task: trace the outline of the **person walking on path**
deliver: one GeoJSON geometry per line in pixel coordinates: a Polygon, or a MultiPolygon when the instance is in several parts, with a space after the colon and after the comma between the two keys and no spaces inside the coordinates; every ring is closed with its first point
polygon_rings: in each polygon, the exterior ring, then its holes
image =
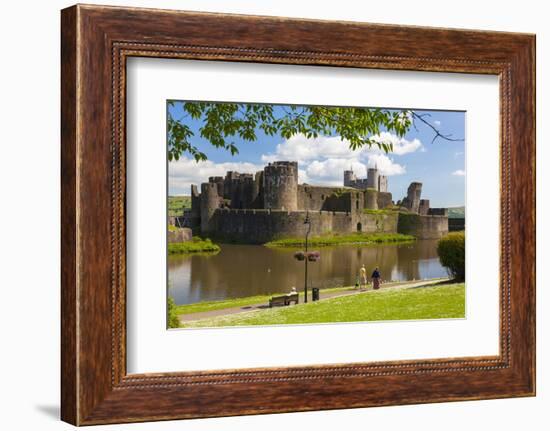
{"type": "Polygon", "coordinates": [[[364,263],[360,269],[360,290],[365,290],[367,285],[367,273],[364,263]]]}
{"type": "Polygon", "coordinates": [[[380,277],[381,279],[380,273],[378,267],[376,267],[371,276],[373,284],[373,288],[374,290],[378,290],[380,287],[380,277]]]}

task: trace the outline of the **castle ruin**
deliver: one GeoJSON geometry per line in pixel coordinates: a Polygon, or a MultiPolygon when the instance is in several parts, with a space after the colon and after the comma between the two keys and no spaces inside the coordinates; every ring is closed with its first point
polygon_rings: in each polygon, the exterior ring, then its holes
{"type": "Polygon", "coordinates": [[[367,178],[362,179],[358,179],[352,169],[344,171],[344,186],[363,190],[367,189],[371,189],[375,190],[379,192],[387,192],[388,186],[388,181],[387,176],[379,175],[377,167],[373,168],[367,168],[367,178]]]}
{"type": "Polygon", "coordinates": [[[291,161],[278,161],[269,164],[256,174],[228,171],[224,177],[210,177],[200,188],[200,194],[197,185],[191,186],[191,210],[186,210],[181,221],[183,225],[199,230],[201,235],[232,241],[251,243],[264,243],[275,239],[303,236],[306,211],[311,221],[311,235],[334,233],[344,234],[353,232],[380,233],[404,233],[413,235],[420,239],[437,239],[448,232],[448,210],[429,208],[429,200],[421,199],[422,183],[412,182],[406,196],[396,206],[388,189],[388,180],[386,176],[380,175],[377,168],[369,168],[367,178],[358,180],[352,170],[344,170],[343,187],[316,186],[298,183],[298,163],[291,161]]]}

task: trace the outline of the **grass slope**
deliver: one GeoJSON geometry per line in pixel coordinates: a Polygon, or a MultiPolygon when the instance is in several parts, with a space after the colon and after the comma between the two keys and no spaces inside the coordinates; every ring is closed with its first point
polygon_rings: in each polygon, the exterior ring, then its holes
{"type": "MultiPolygon", "coordinates": [[[[315,236],[308,239],[308,246],[317,246],[348,245],[357,244],[357,245],[407,242],[414,241],[415,237],[410,235],[378,233],[368,234],[356,232],[349,234],[335,234],[319,236],[315,236]]],[[[286,238],[265,243],[269,247],[296,247],[305,245],[305,238],[286,238]]]]}
{"type": "Polygon", "coordinates": [[[403,320],[450,318],[462,318],[465,314],[465,287],[463,282],[453,284],[441,284],[432,286],[374,291],[362,294],[338,297],[317,302],[288,307],[269,309],[245,313],[241,313],[184,323],[180,327],[209,327],[296,324],[326,323],[368,321],[403,320]]]}
{"type": "Polygon", "coordinates": [[[183,209],[190,208],[191,206],[191,196],[168,196],[168,216],[179,216],[183,215],[183,209]]]}
{"type": "Polygon", "coordinates": [[[449,207],[448,210],[448,217],[451,218],[464,218],[465,216],[465,207],[463,206],[459,207],[449,207]]]}

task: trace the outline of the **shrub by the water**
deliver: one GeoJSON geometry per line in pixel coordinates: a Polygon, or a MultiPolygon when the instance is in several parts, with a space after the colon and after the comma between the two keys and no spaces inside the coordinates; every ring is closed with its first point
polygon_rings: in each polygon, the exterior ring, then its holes
{"type": "Polygon", "coordinates": [[[465,276],[465,232],[452,232],[439,240],[437,250],[441,264],[448,269],[448,270],[453,277],[458,280],[464,280],[465,276]]]}
{"type": "Polygon", "coordinates": [[[174,299],[172,297],[168,297],[167,306],[168,327],[171,328],[179,328],[180,324],[179,323],[178,315],[176,313],[176,308],[174,299]]]}

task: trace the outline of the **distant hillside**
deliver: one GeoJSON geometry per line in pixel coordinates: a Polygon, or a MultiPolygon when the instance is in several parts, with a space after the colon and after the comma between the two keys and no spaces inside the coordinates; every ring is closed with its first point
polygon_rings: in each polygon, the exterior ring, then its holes
{"type": "Polygon", "coordinates": [[[183,215],[183,209],[190,208],[191,206],[191,196],[168,196],[168,216],[178,216],[183,215]]]}
{"type": "Polygon", "coordinates": [[[449,218],[465,218],[465,207],[463,206],[459,207],[450,207],[448,208],[449,214],[449,218]]]}

